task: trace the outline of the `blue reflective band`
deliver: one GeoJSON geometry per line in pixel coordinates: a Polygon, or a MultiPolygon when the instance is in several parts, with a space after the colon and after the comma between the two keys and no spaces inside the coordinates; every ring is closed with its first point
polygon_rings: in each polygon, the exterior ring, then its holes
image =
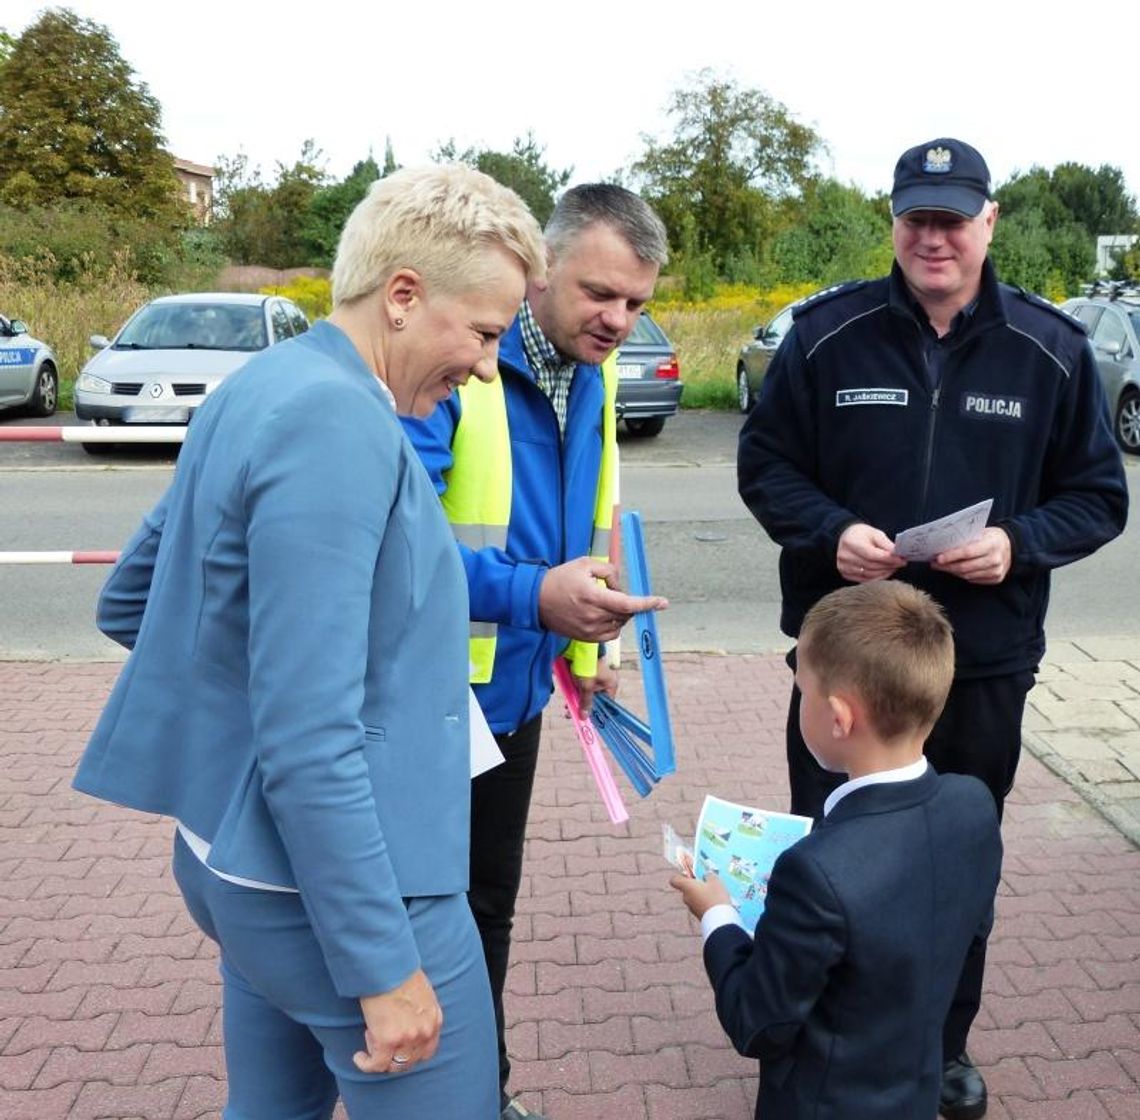
{"type": "MultiPolygon", "coordinates": [[[[594,698],[591,713],[592,721],[602,739],[638,794],[645,798],[659,778],[655,765],[622,726],[626,719],[633,721],[648,733],[648,728],[605,693],[598,693],[594,698]]],[[[649,739],[647,733],[644,739],[648,745],[649,739]]]]}
{"type": "MultiPolygon", "coordinates": [[[[656,772],[663,776],[675,772],[676,767],[664,676],[654,611],[645,611],[635,615],[641,669],[646,699],[656,772]]],[[[625,549],[631,594],[638,596],[652,595],[639,512],[627,511],[621,516],[622,540],[625,549]]]]}

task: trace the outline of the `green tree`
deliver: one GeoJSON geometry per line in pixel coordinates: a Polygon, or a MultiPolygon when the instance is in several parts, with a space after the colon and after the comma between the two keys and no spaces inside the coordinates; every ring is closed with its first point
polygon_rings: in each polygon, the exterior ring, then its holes
{"type": "Polygon", "coordinates": [[[399,169],[400,165],[396,162],[390,137],[386,137],[385,154],[383,167],[381,173],[381,177],[386,177],[390,175],[395,171],[399,169]]]}
{"type": "Polygon", "coordinates": [[[692,86],[674,91],[667,111],[675,123],[672,139],[664,143],[645,136],[645,151],[633,167],[634,176],[642,185],[642,193],[663,219],[680,258],[709,260],[723,273],[728,260],[747,254],[758,258],[777,221],[779,201],[799,194],[815,176],[814,163],[825,147],[815,131],[797,121],[786,107],[759,89],[742,89],[734,82],[703,69],[692,86]]]}
{"type": "Polygon", "coordinates": [[[343,181],[321,187],[314,193],[304,220],[302,232],[307,263],[313,266],[331,268],[341,231],[348,217],[359,202],[363,199],[372,183],[382,176],[373,156],[369,155],[366,159],[358,162],[343,181]]]}
{"type": "Polygon", "coordinates": [[[994,192],[1001,209],[992,255],[1003,279],[1056,298],[1075,293],[1094,273],[1096,236],[1106,233],[1129,233],[1140,229],[1135,200],[1127,191],[1121,170],[1104,164],[1097,169],[1071,162],[1058,165],[1051,171],[1037,166],[1013,176],[994,192]]]}
{"type": "Polygon", "coordinates": [[[1082,164],[1067,162],[1055,167],[1052,174],[1053,187],[1069,214],[1094,237],[1104,234],[1130,233],[1140,229],[1135,198],[1129,194],[1121,169],[1108,165],[1102,165],[1095,170],[1082,164]]]}
{"type": "Polygon", "coordinates": [[[832,178],[808,184],[797,208],[797,219],[773,238],[769,254],[779,282],[792,283],[808,280],[822,286],[849,280],[883,275],[889,270],[892,260],[891,223],[878,200],[869,199],[855,186],[843,185],[832,178]]]}
{"type": "Polygon", "coordinates": [[[255,264],[281,269],[309,264],[310,250],[306,231],[311,205],[318,192],[327,183],[322,154],[311,139],[304,142],[299,158],[290,166],[277,162],[275,180],[272,185],[264,183],[259,168],[251,168],[244,152],[232,157],[219,156],[215,163],[215,223],[228,257],[236,264],[255,264]]]}
{"type": "Polygon", "coordinates": [[[1107,165],[1094,169],[1082,164],[1067,162],[1058,165],[1051,171],[1035,166],[1029,172],[1016,174],[995,192],[1004,214],[1011,215],[1027,209],[1039,210],[1047,228],[1055,230],[1076,222],[1093,238],[1102,234],[1131,233],[1139,228],[1136,200],[1129,194],[1121,169],[1107,165]]]}
{"type": "Polygon", "coordinates": [[[573,169],[556,170],[545,162],[545,148],[539,145],[531,131],[524,138],[515,138],[511,151],[506,153],[485,149],[468,148],[462,152],[458,152],[453,138],[441,145],[432,157],[437,162],[460,162],[475,168],[514,190],[525,202],[541,226],[545,224],[554,209],[556,196],[569,181],[573,169]]]}
{"type": "Polygon", "coordinates": [[[999,216],[990,254],[1001,280],[1057,300],[1078,291],[1081,284],[1091,276],[1095,263],[1094,243],[1082,226],[1074,222],[1050,228],[1041,209],[1021,209],[1008,216],[999,216]]]}
{"type": "Polygon", "coordinates": [[[171,156],[162,149],[161,108],[144,83],[138,82],[107,28],[64,9],[48,9],[14,41],[0,74],[0,200],[21,207],[75,198],[98,204],[109,211],[157,221],[173,229],[186,225],[189,215],[181,200],[171,156]]]}

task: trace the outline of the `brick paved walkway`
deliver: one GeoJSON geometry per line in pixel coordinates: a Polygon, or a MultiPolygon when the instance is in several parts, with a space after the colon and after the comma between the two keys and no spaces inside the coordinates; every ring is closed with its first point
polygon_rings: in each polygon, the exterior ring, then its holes
{"type": "MultiPolygon", "coordinates": [[[[508,1005],[516,1089],[557,1120],[750,1120],[755,1092],[755,1067],[729,1050],[714,1020],[694,925],[665,883],[668,874],[659,854],[661,821],[689,833],[706,790],[764,806],[783,807],[782,726],[789,674],[778,657],[676,655],[667,660],[680,770],[642,803],[630,794],[631,824],[616,828],[607,821],[565,722],[554,713],[537,789],[508,1005]]],[[[3,1120],[216,1118],[224,1094],[214,953],[185,915],[167,870],[171,825],[83,798],[68,789],[73,764],[116,671],[116,666],[6,663],[0,667],[0,1110],[3,1120]]],[[[1051,772],[1027,756],[1006,813],[1007,855],[985,999],[972,1049],[992,1088],[992,1120],[1139,1120],[1140,1101],[1140,852],[1051,772]]],[[[632,675],[625,685],[630,702],[638,689],[632,675]]]]}

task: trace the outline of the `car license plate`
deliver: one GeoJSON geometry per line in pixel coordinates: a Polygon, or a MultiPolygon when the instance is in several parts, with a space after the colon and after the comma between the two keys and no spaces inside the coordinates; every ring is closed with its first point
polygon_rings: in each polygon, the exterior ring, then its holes
{"type": "Polygon", "coordinates": [[[642,377],[644,367],[640,364],[621,363],[617,365],[618,378],[623,380],[628,379],[638,379],[642,377]]]}
{"type": "Polygon", "coordinates": [[[189,415],[189,409],[185,407],[130,407],[124,410],[123,419],[124,423],[145,424],[178,423],[188,423],[189,415]]]}

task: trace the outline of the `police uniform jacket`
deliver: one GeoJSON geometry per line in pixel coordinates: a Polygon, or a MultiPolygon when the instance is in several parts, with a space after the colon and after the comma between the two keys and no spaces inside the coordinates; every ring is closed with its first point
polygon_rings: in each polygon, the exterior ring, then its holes
{"type": "Polygon", "coordinates": [[[1006,529],[1012,544],[1012,570],[999,586],[980,586],[911,562],[899,576],[929,592],[946,610],[955,630],[959,677],[983,677],[1035,668],[1044,650],[1044,623],[1051,569],[1084,557],[1123,531],[1128,493],[1093,355],[1081,325],[1040,298],[1000,283],[987,259],[977,304],[952,333],[938,383],[929,374],[924,333],[930,331],[896,264],[890,276],[833,289],[804,303],[774,360],[738,442],[740,495],[772,538],[781,545],[782,630],[795,637],[806,612],[820,597],[844,583],[835,566],[839,536],[854,521],[866,522],[889,536],[991,497],[990,523],[1006,529]]]}

